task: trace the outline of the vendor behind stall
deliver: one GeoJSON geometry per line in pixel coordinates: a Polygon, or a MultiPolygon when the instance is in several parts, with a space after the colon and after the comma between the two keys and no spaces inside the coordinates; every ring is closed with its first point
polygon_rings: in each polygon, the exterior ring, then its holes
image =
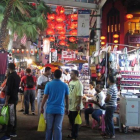
{"type": "MultiPolygon", "coordinates": [[[[95,86],[93,82],[91,82],[89,86],[90,87],[88,93],[89,94],[84,94],[83,99],[83,103],[85,107],[85,102],[89,101],[88,100],[93,98],[96,93],[95,88],[95,86]]],[[[90,105],[90,107],[91,107],[91,106],[90,105]]]]}

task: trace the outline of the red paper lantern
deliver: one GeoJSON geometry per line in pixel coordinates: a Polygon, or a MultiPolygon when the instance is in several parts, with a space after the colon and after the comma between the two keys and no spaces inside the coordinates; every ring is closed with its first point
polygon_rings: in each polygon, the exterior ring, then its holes
{"type": "Polygon", "coordinates": [[[55,41],[55,37],[49,37],[49,39],[52,43],[53,42],[55,41]]]}
{"type": "Polygon", "coordinates": [[[21,52],[24,53],[24,49],[22,49],[21,52]]]}
{"type": "Polygon", "coordinates": [[[55,27],[58,31],[65,29],[64,28],[64,23],[58,23],[55,27]]]}
{"type": "Polygon", "coordinates": [[[132,19],[133,17],[133,15],[131,14],[127,14],[126,17],[128,19],[132,19]]]}
{"type": "Polygon", "coordinates": [[[32,3],[32,7],[33,5],[35,8],[36,4],[37,3],[32,3]]]}
{"type": "Polygon", "coordinates": [[[105,42],[101,42],[101,45],[105,45],[105,42]]]}
{"type": "Polygon", "coordinates": [[[66,44],[66,42],[62,40],[62,41],[59,42],[59,45],[65,46],[66,44]]]}
{"type": "Polygon", "coordinates": [[[19,49],[17,49],[17,53],[19,53],[19,49]]]}
{"type": "Polygon", "coordinates": [[[72,14],[71,17],[72,20],[78,20],[78,14],[72,14]]]}
{"type": "Polygon", "coordinates": [[[51,52],[55,52],[55,49],[51,49],[51,52]]]}
{"type": "Polygon", "coordinates": [[[66,38],[66,36],[65,35],[61,35],[57,38],[60,40],[65,40],[66,38]]]}
{"type": "Polygon", "coordinates": [[[70,33],[71,36],[77,36],[77,30],[75,29],[76,30],[71,30],[70,33]]]}
{"type": "Polygon", "coordinates": [[[77,28],[78,24],[77,22],[71,22],[70,29],[74,29],[77,28]]]}
{"type": "Polygon", "coordinates": [[[54,35],[55,33],[53,29],[48,28],[46,32],[48,36],[49,35],[54,35]]]}
{"type": "Polygon", "coordinates": [[[64,7],[60,6],[57,6],[56,11],[57,14],[63,14],[65,11],[64,7]]]}
{"type": "Polygon", "coordinates": [[[12,52],[15,53],[15,49],[12,49],[12,52]]]}
{"type": "Polygon", "coordinates": [[[118,40],[114,40],[114,43],[118,43],[118,40]]]}
{"type": "Polygon", "coordinates": [[[65,35],[66,31],[64,28],[63,30],[59,31],[58,34],[63,35],[65,35]]]}
{"type": "Polygon", "coordinates": [[[55,29],[56,23],[57,22],[52,21],[50,23],[49,21],[48,28],[53,29],[55,29]]]}
{"type": "Polygon", "coordinates": [[[27,48],[26,53],[29,53],[29,50],[27,48]]]}
{"type": "Polygon", "coordinates": [[[100,38],[101,40],[105,40],[107,38],[105,36],[101,36],[100,38]]]}
{"type": "Polygon", "coordinates": [[[49,20],[54,20],[56,16],[55,14],[48,14],[47,16],[49,20]]]}
{"type": "Polygon", "coordinates": [[[74,37],[70,37],[69,40],[71,42],[75,42],[76,40],[76,38],[74,37]]]}
{"type": "Polygon", "coordinates": [[[36,54],[38,52],[36,48],[35,51],[36,54]]]}
{"type": "Polygon", "coordinates": [[[119,38],[119,35],[118,34],[114,34],[113,37],[114,38],[119,38]]]}
{"type": "Polygon", "coordinates": [[[59,22],[63,22],[65,19],[65,14],[60,14],[62,15],[57,15],[56,17],[56,21],[59,22]]]}

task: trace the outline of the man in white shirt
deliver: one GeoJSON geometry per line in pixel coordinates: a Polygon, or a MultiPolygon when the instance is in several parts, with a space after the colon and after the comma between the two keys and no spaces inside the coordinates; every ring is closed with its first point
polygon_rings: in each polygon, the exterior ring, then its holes
{"type": "Polygon", "coordinates": [[[37,97],[38,109],[38,114],[40,114],[42,100],[43,98],[45,86],[47,83],[48,82],[52,80],[48,77],[51,75],[51,68],[50,67],[46,67],[45,69],[45,73],[41,75],[38,79],[37,84],[38,93],[37,97]]]}
{"type": "Polygon", "coordinates": [[[70,79],[71,79],[70,74],[68,69],[66,69],[65,72],[65,82],[68,83],[69,83],[70,79]]]}
{"type": "Polygon", "coordinates": [[[96,89],[97,94],[94,94],[96,95],[92,98],[94,99],[89,101],[95,103],[93,105],[94,111],[92,113],[92,118],[96,120],[98,124],[99,127],[100,125],[100,117],[103,113],[103,110],[101,109],[105,104],[105,97],[106,97],[104,92],[102,92],[102,88],[101,85],[97,85],[95,91],[96,89]]]}
{"type": "Polygon", "coordinates": [[[83,126],[89,127],[89,114],[92,114],[92,116],[98,123],[99,125],[100,123],[100,117],[102,114],[102,112],[101,107],[105,104],[104,99],[105,101],[105,95],[102,91],[102,87],[100,84],[96,85],[95,91],[96,89],[96,93],[93,98],[94,99],[89,100],[89,102],[94,103],[93,107],[92,107],[85,109],[85,117],[86,125],[83,126]]]}

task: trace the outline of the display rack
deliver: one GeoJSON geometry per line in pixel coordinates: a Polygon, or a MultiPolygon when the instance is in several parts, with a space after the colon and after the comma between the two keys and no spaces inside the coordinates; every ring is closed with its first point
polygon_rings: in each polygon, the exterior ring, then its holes
{"type": "Polygon", "coordinates": [[[90,77],[89,74],[89,70],[88,66],[85,65],[84,64],[80,73],[80,81],[82,82],[84,89],[84,94],[88,94],[89,88],[90,77]]]}
{"type": "Polygon", "coordinates": [[[121,77],[122,78],[118,79],[118,84],[120,84],[120,86],[121,94],[125,93],[123,91],[127,92],[131,92],[135,94],[140,94],[140,71],[121,71],[120,73],[121,77]]]}

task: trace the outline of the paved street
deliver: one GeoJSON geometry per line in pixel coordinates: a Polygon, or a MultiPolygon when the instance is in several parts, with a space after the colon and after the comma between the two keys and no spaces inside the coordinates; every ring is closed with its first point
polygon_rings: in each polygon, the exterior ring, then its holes
{"type": "MultiPolygon", "coordinates": [[[[37,132],[38,118],[38,116],[34,116],[30,115],[29,116],[25,116],[18,112],[18,128],[17,132],[18,136],[17,138],[12,138],[12,140],[44,140],[45,138],[45,133],[39,132],[37,132]]],[[[79,136],[79,140],[103,140],[103,138],[99,135],[100,131],[96,130],[89,129],[85,128],[80,128],[79,136]]],[[[140,140],[140,131],[136,132],[129,132],[128,134],[124,134],[117,131],[116,134],[116,140],[140,140]]],[[[67,116],[65,116],[63,126],[63,140],[67,140],[67,138],[66,138],[69,133],[68,126],[68,120],[67,116]]],[[[0,134],[1,137],[3,135],[1,134],[0,134]]],[[[84,119],[83,115],[82,113],[82,116],[84,119]]],[[[19,110],[19,105],[18,108],[19,110]]]]}

